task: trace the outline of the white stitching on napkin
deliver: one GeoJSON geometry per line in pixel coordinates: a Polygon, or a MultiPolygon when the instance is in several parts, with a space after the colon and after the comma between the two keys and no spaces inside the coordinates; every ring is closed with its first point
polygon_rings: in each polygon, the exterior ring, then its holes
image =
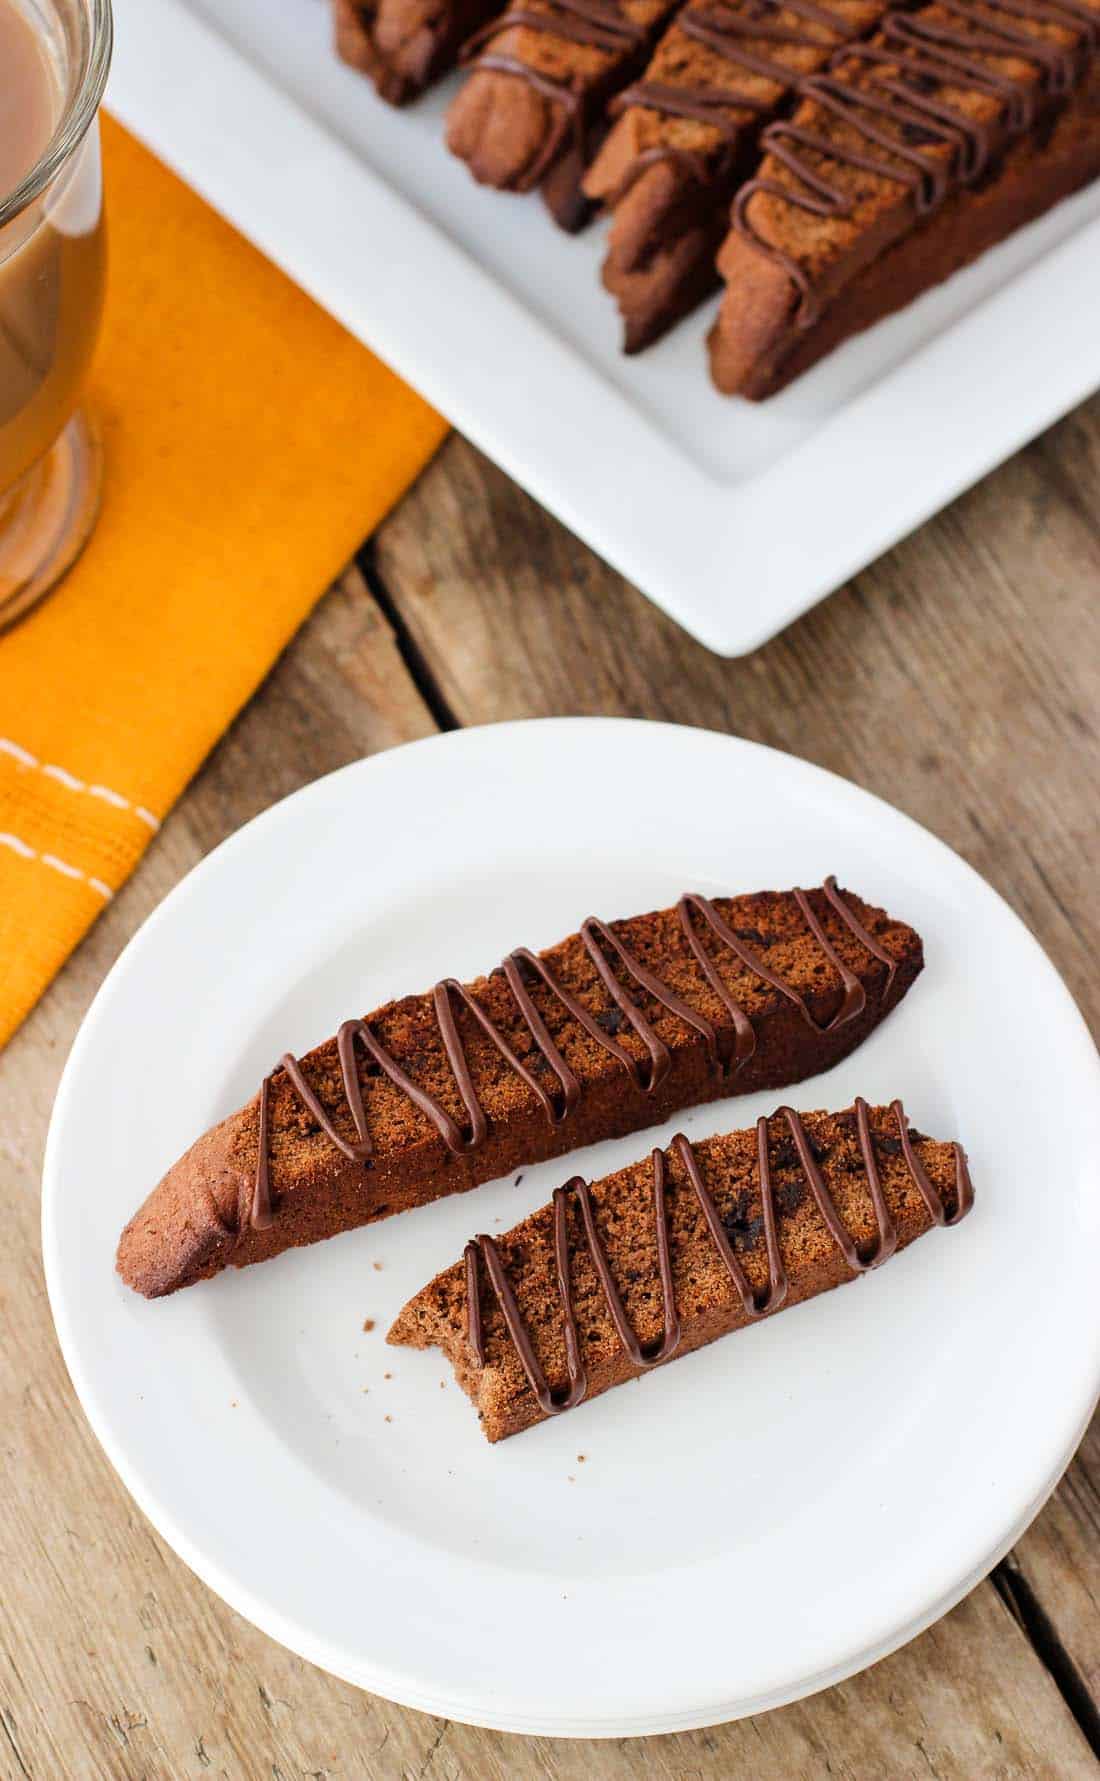
{"type": "Polygon", "coordinates": [[[51,854],[40,853],[13,834],[0,832],[0,846],[5,846],[26,860],[35,860],[71,879],[87,883],[90,888],[107,901],[113,897],[113,891],[104,881],[88,874],[51,854]]]}
{"type": "Polygon", "coordinates": [[[24,766],[38,771],[76,793],[83,793],[121,810],[129,810],[155,833],[160,827],[159,819],[150,811],[105,786],[87,783],[60,766],[42,762],[29,751],[13,741],[0,737],[0,752],[8,755],[24,766]]]}

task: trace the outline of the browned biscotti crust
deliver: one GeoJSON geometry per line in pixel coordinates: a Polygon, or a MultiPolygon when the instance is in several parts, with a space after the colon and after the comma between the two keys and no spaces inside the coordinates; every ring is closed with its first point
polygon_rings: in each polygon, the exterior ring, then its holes
{"type": "MultiPolygon", "coordinates": [[[[940,1221],[953,1223],[968,1210],[972,1193],[965,1159],[955,1146],[914,1133],[898,1107],[862,1107],[887,1217],[880,1225],[872,1198],[857,1106],[842,1113],[813,1112],[797,1116],[821,1183],[855,1252],[854,1266],[825,1221],[785,1110],[764,1121],[779,1267],[769,1261],[759,1156],[761,1129],[717,1136],[689,1146],[680,1138],[665,1151],[604,1178],[589,1188],[595,1227],[633,1338],[652,1364],[662,1365],[754,1320],[724,1263],[684,1159],[692,1158],[755,1306],[767,1316],[855,1278],[859,1270],[900,1250],[940,1221]],[[654,1200],[654,1165],[660,1156],[677,1340],[670,1344],[654,1200]],[[903,1150],[902,1127],[939,1210],[935,1217],[903,1150]],[[774,1283],[785,1276],[785,1295],[774,1283]]],[[[469,1264],[465,1258],[442,1273],[405,1306],[387,1337],[394,1345],[441,1348],[477,1410],[485,1437],[496,1442],[554,1414],[539,1404],[483,1260],[476,1261],[479,1336],[470,1336],[469,1264]]],[[[545,1384],[559,1403],[577,1379],[577,1362],[570,1373],[556,1254],[554,1204],[550,1204],[492,1242],[545,1384]]],[[[586,1400],[648,1370],[631,1358],[609,1307],[575,1192],[563,1190],[570,1290],[586,1400]]]]}
{"type": "Polygon", "coordinates": [[[768,0],[688,0],[664,32],[640,80],[614,101],[617,120],[584,179],[585,194],[613,211],[608,250],[602,270],[603,283],[617,301],[623,319],[625,352],[633,354],[656,340],[719,285],[715,259],[727,229],[729,202],[754,162],[759,134],[787,103],[799,80],[823,68],[839,48],[874,29],[886,10],[886,0],[835,0],[811,10],[768,0]]]}
{"type": "Polygon", "coordinates": [[[342,60],[370,78],[382,99],[398,107],[411,101],[456,64],[463,42],[499,9],[500,0],[368,0],[332,0],[336,50],[342,60]]]}
{"type": "Polygon", "coordinates": [[[475,180],[503,191],[526,192],[541,186],[551,212],[565,228],[578,228],[592,211],[581,185],[587,161],[601,134],[606,103],[645,65],[653,41],[679,0],[624,0],[606,7],[632,35],[599,43],[575,40],[591,23],[573,14],[567,0],[517,0],[481,35],[469,78],[449,109],[446,130],[447,147],[468,165],[475,180]]]}
{"type": "Polygon", "coordinates": [[[926,226],[911,233],[882,255],[829,305],[813,328],[802,331],[791,325],[791,294],[773,276],[777,270],[737,236],[730,236],[722,257],[734,302],[776,317],[753,357],[737,341],[748,337],[720,318],[711,337],[712,369],[720,388],[759,401],[779,392],[845,341],[901,309],[1100,175],[1100,83],[1095,82],[1058,113],[1046,145],[1037,151],[1030,141],[1019,141],[1009,148],[995,175],[976,189],[959,190],[926,226]],[[766,284],[769,294],[751,295],[756,287],[766,284]]]}
{"type": "MultiPolygon", "coordinates": [[[[927,83],[919,100],[965,120],[965,130],[949,141],[929,110],[915,126],[898,115],[875,115],[878,128],[900,144],[894,167],[906,171],[900,156],[918,142],[926,164],[939,167],[944,196],[924,219],[918,213],[912,184],[816,151],[811,156],[781,124],[764,133],[782,152],[765,155],[757,175],[740,193],[733,226],[718,259],[727,290],[710,339],[711,372],[719,389],[759,399],[781,387],[846,337],[913,299],[1096,175],[1099,160],[1098,57],[1068,23],[1057,26],[1012,12],[1012,29],[1075,58],[1076,80],[1067,97],[1052,86],[1040,61],[990,52],[977,36],[966,54],[987,80],[1008,80],[1028,127],[1020,131],[1003,94],[983,89],[981,79],[965,73],[927,83]],[[795,158],[844,195],[845,209],[813,209],[814,193],[786,159],[794,146],[795,158]],[[968,180],[960,142],[966,137],[986,155],[980,175],[968,180]]],[[[883,160],[883,147],[853,132],[851,107],[827,105],[810,91],[791,121],[796,132],[883,160]]],[[[896,40],[895,14],[872,44],[879,64],[843,59],[836,72],[849,89],[881,97],[883,80],[917,64],[915,51],[896,40]]],[[[948,5],[935,0],[911,15],[912,25],[934,31],[957,29],[959,22],[948,5]]],[[[992,0],[970,0],[990,31],[1003,19],[992,0]]],[[[1100,46],[1100,3],[1095,6],[1100,46]]]]}
{"type": "MultiPolygon", "coordinates": [[[[647,1093],[650,1051],[600,976],[582,937],[575,935],[538,956],[601,1032],[599,1042],[527,966],[521,975],[537,1015],[577,1083],[576,1105],[556,1124],[549,1123],[546,1100],[559,1086],[502,970],[467,985],[469,994],[543,1086],[543,1101],[505,1060],[465,1005],[449,1004],[487,1131],[479,1147],[454,1152],[428,1115],[359,1048],[355,1048],[356,1085],[373,1151],[366,1162],[344,1155],[307,1108],[281,1067],[270,1078],[267,1124],[272,1217],[256,1222],[260,1096],[204,1135],[166,1175],[122,1233],[117,1264],[124,1280],[148,1297],[161,1296],[231,1266],[246,1265],[388,1216],[592,1142],[658,1123],[688,1105],[800,1081],[847,1056],[903,997],[923,966],[921,942],[915,931],[846,891],[834,893],[893,963],[894,976],[839,916],[825,889],[807,893],[809,910],[866,1001],[854,1016],[821,1032],[849,1002],[839,975],[812,932],[794,893],[765,892],[713,902],[718,914],[767,967],[803,1000],[814,1022],[725,946],[707,941],[721,982],[747,1018],[756,1047],[731,1077],[713,1069],[704,1036],[616,967],[612,975],[668,1058],[667,1075],[647,1093]],[[606,1048],[615,1043],[632,1067],[606,1048]]],[[[690,948],[676,908],[614,922],[609,932],[713,1029],[721,1059],[730,1060],[735,1044],[736,1022],[690,948]]],[[[374,1038],[459,1128],[468,1129],[468,1112],[450,1063],[431,993],[390,1002],[368,1018],[374,1038]]],[[[337,1135],[349,1143],[357,1137],[334,1039],[299,1061],[304,1078],[337,1135]]]]}

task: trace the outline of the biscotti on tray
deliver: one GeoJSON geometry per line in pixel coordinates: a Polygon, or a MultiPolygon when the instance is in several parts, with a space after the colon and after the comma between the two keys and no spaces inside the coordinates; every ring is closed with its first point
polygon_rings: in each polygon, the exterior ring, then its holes
{"type": "Polygon", "coordinates": [[[407,104],[453,66],[466,39],[500,8],[495,0],[366,0],[333,0],[335,44],[341,59],[370,78],[382,98],[395,105],[407,104]]]}
{"type": "Polygon", "coordinates": [[[117,1267],[130,1286],[150,1297],[382,1218],[590,1143],[643,1128],[695,1103],[797,1083],[848,1056],[904,996],[923,966],[921,941],[915,931],[828,880],[822,888],[713,899],[688,894],[673,908],[609,923],[591,917],[579,933],[538,955],[518,948],[490,975],[463,986],[451,978],[356,1020],[300,1061],[286,1054],[248,1105],[207,1132],[165,1176],[121,1234],[117,1267]]]}
{"type": "Polygon", "coordinates": [[[334,0],[338,48],[396,103],[413,96],[461,55],[472,71],[448,112],[447,143],[481,183],[514,192],[539,188],[557,222],[574,231],[601,205],[612,215],[602,280],[619,304],[627,353],[649,346],[721,283],[725,296],[709,338],[712,379],[720,390],[758,400],[777,392],[847,338],[902,307],[1100,174],[1100,0],[932,0],[888,10],[881,0],[508,0],[387,0],[334,0]]]}
{"type": "Polygon", "coordinates": [[[956,1224],[971,1207],[972,1191],[965,1155],[957,1144],[935,1141],[910,1128],[900,1102],[873,1108],[860,1098],[847,1112],[799,1114],[786,1107],[754,1128],[690,1144],[681,1135],[649,1158],[590,1185],[576,1177],[556,1192],[551,1202],[501,1237],[480,1236],[468,1245],[464,1256],[408,1302],[388,1335],[392,1344],[442,1349],[475,1407],[488,1440],[496,1442],[758,1319],[830,1289],[880,1264],[937,1224],[956,1224]]]}
{"type": "Polygon", "coordinates": [[[791,118],[767,126],[760,170],[740,189],[719,264],[727,289],[711,338],[711,370],[720,389],[759,398],[776,391],[849,335],[903,305],[1100,173],[1100,0],[937,0],[912,12],[892,12],[875,38],[842,54],[827,73],[802,83],[802,102],[791,118]]]}
{"type": "Polygon", "coordinates": [[[581,187],[585,169],[606,124],[606,103],[644,67],[655,38],[674,9],[675,0],[515,0],[504,13],[480,30],[463,57],[472,60],[471,76],[450,108],[447,125],[447,147],[468,164],[477,181],[506,191],[525,192],[540,186],[552,215],[565,229],[576,230],[587,220],[592,208],[581,187]]]}
{"type": "Polygon", "coordinates": [[[617,299],[624,323],[624,350],[632,353],[650,344],[718,286],[715,256],[727,230],[730,200],[754,166],[759,133],[787,105],[801,80],[825,67],[841,46],[864,36],[879,24],[887,9],[883,0],[688,0],[667,28],[640,80],[612,101],[615,123],[584,180],[584,192],[612,212],[609,246],[603,269],[603,283],[617,299]]]}

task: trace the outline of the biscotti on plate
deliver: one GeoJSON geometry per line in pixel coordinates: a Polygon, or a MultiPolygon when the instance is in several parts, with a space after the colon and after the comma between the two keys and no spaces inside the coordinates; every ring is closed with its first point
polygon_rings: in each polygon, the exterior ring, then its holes
{"type": "Polygon", "coordinates": [[[652,343],[718,285],[716,254],[728,227],[729,204],[737,187],[751,175],[760,132],[790,101],[801,80],[825,67],[841,46],[866,35],[878,25],[887,10],[886,0],[715,0],[689,0],[670,22],[641,78],[612,102],[613,127],[584,179],[584,192],[611,212],[609,243],[602,274],[605,287],[616,297],[624,323],[624,351],[635,352],[652,343]]]}
{"type": "Polygon", "coordinates": [[[827,73],[802,83],[802,101],[791,118],[767,126],[762,164],[734,201],[733,226],[718,260],[727,289],[710,340],[712,374],[722,391],[760,398],[780,389],[843,339],[908,302],[1100,173],[1100,0],[936,0],[911,12],[892,12],[874,39],[841,55],[827,73]]]}
{"type": "Polygon", "coordinates": [[[478,1412],[485,1437],[496,1442],[767,1315],[840,1285],[877,1266],[936,1225],[955,1224],[970,1210],[973,1194],[965,1155],[957,1144],[935,1141],[910,1128],[900,1102],[874,1108],[859,1098],[849,1111],[798,1113],[786,1106],[751,1129],[692,1143],[678,1135],[667,1149],[590,1185],[576,1177],[557,1191],[552,1201],[501,1237],[478,1236],[462,1257],[407,1304],[388,1335],[391,1344],[441,1348],[478,1412]]]}
{"type": "Polygon", "coordinates": [[[921,940],[913,929],[829,880],[820,888],[712,899],[688,894],[671,908],[607,924],[592,917],[573,936],[539,954],[518,948],[491,974],[464,986],[451,979],[345,1023],[337,1036],[299,1060],[286,1053],[249,1104],[210,1130],[171,1168],[121,1234],[117,1263],[123,1279],[145,1296],[159,1297],[233,1266],[246,1265],[394,1214],[592,1142],[653,1125],[691,1104],[795,1083],[830,1067],[854,1050],[904,996],[923,966],[921,940]]]}

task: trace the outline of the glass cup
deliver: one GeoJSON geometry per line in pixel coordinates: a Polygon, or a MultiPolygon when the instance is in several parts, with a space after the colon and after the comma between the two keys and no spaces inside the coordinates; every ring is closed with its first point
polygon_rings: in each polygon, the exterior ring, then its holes
{"type": "Polygon", "coordinates": [[[0,0],[0,4],[23,13],[57,82],[57,116],[52,135],[32,168],[11,192],[0,191],[0,629],[13,622],[54,585],[75,560],[93,528],[99,507],[102,456],[95,430],[76,406],[99,332],[106,274],[98,114],[112,52],[111,0],[0,0]]]}

